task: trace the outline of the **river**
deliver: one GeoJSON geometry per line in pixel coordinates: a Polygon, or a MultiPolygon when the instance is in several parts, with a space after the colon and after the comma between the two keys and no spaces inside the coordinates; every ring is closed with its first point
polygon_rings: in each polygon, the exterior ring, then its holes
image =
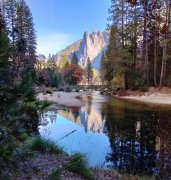
{"type": "Polygon", "coordinates": [[[85,154],[89,165],[93,167],[110,168],[116,169],[125,173],[142,174],[152,175],[153,174],[158,174],[162,177],[170,177],[171,167],[171,108],[145,104],[137,104],[122,100],[109,96],[102,96],[99,92],[95,91],[89,96],[82,97],[86,105],[80,108],[73,107],[71,110],[60,110],[57,112],[46,112],[43,116],[41,125],[39,129],[41,136],[48,138],[56,142],[60,146],[69,154],[71,155],[77,152],[85,154]]]}

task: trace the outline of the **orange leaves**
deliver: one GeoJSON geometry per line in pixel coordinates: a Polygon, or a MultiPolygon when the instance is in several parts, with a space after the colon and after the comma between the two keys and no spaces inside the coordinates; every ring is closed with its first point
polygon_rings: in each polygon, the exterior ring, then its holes
{"type": "Polygon", "coordinates": [[[129,3],[133,5],[136,5],[137,1],[138,0],[128,0],[129,3]]]}
{"type": "Polygon", "coordinates": [[[162,34],[167,34],[169,30],[169,28],[166,24],[166,22],[162,27],[160,31],[162,34]]]}
{"type": "Polygon", "coordinates": [[[78,65],[74,64],[69,64],[71,65],[68,65],[65,69],[63,73],[64,79],[70,84],[78,84],[82,79],[83,72],[82,68],[78,65]]]}
{"type": "Polygon", "coordinates": [[[74,107],[71,107],[71,111],[74,113],[79,111],[79,107],[75,106],[72,106],[74,107]]]}

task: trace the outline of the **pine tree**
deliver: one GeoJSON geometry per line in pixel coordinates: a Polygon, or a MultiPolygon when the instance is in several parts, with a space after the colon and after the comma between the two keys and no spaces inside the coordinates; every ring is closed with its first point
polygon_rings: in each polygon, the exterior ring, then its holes
{"type": "Polygon", "coordinates": [[[78,58],[75,51],[74,52],[71,60],[71,64],[75,64],[78,65],[78,58]]]}
{"type": "Polygon", "coordinates": [[[31,13],[29,9],[29,8],[24,0],[20,0],[17,2],[16,11],[16,17],[14,22],[15,24],[16,33],[15,46],[16,51],[15,64],[15,70],[16,78],[14,82],[15,83],[20,83],[22,79],[22,74],[27,72],[28,73],[29,73],[31,77],[34,73],[34,69],[36,61],[36,38],[33,21],[31,13]]]}
{"type": "Polygon", "coordinates": [[[0,87],[2,87],[4,85],[8,84],[10,79],[10,61],[9,61],[11,49],[10,46],[10,42],[8,37],[7,30],[3,15],[2,14],[1,7],[0,9],[0,87]]]}
{"type": "Polygon", "coordinates": [[[91,80],[92,82],[93,74],[91,62],[89,57],[88,56],[87,63],[85,71],[85,75],[88,85],[90,85],[91,80]]]}
{"type": "Polygon", "coordinates": [[[12,60],[13,60],[15,53],[15,41],[17,29],[15,27],[16,10],[17,5],[17,1],[15,0],[2,0],[2,5],[1,3],[2,9],[1,8],[2,12],[2,13],[5,19],[6,24],[7,28],[8,34],[12,41],[12,49],[13,47],[12,56],[12,60]]]}
{"type": "Polygon", "coordinates": [[[32,15],[28,6],[26,4],[25,10],[26,26],[25,24],[26,28],[26,43],[27,41],[26,48],[26,53],[27,63],[30,67],[30,68],[34,69],[34,64],[35,64],[37,60],[36,51],[36,44],[37,46],[36,39],[36,35],[34,26],[33,19],[32,15]]]}
{"type": "Polygon", "coordinates": [[[111,25],[108,26],[110,27],[112,26],[117,27],[117,32],[118,36],[120,39],[120,43],[122,46],[123,47],[125,46],[127,42],[125,41],[127,40],[128,28],[126,26],[128,22],[128,18],[127,16],[130,9],[126,1],[124,0],[111,0],[111,6],[109,10],[109,14],[110,14],[109,20],[111,21],[111,25]]]}
{"type": "Polygon", "coordinates": [[[66,53],[63,58],[60,62],[59,66],[61,69],[65,69],[69,64],[68,55],[66,53]]]}
{"type": "Polygon", "coordinates": [[[51,57],[50,55],[47,61],[47,67],[52,70],[56,70],[57,69],[57,65],[55,60],[55,56],[53,54],[51,57]]]}
{"type": "Polygon", "coordinates": [[[15,156],[19,156],[15,153],[20,149],[21,138],[23,134],[33,134],[38,133],[38,128],[39,120],[38,113],[40,109],[39,106],[43,107],[43,103],[37,101],[36,94],[32,85],[32,79],[30,73],[31,68],[27,71],[28,66],[34,67],[34,62],[31,58],[29,59],[29,41],[28,37],[30,36],[28,29],[28,17],[26,14],[27,10],[27,6],[25,2],[21,0],[17,2],[16,6],[13,6],[15,1],[11,0],[4,0],[0,2],[0,100],[1,104],[0,109],[0,121],[2,125],[3,123],[3,128],[0,128],[0,157],[2,157],[0,160],[0,164],[10,162],[15,156]],[[17,83],[17,87],[13,80],[21,78],[20,82],[17,83]],[[4,9],[1,13],[1,6],[4,9]],[[30,60],[28,64],[28,59],[30,60]]]}
{"type": "Polygon", "coordinates": [[[142,54],[143,70],[143,74],[142,78],[145,85],[146,84],[148,87],[149,83],[149,66],[148,51],[148,34],[147,30],[148,26],[148,7],[149,3],[148,0],[144,0],[142,4],[143,8],[143,12],[144,10],[143,15],[143,45],[142,50],[143,54],[142,54]]]}
{"type": "Polygon", "coordinates": [[[17,75],[17,68],[18,64],[17,55],[16,57],[17,53],[16,43],[17,30],[15,26],[16,10],[17,5],[17,1],[15,0],[7,0],[9,1],[3,0],[1,4],[2,10],[3,16],[4,14],[5,21],[7,25],[7,27],[8,35],[11,40],[11,45],[12,49],[11,54],[11,75],[14,82],[14,77],[18,76],[17,75]]]}
{"type": "Polygon", "coordinates": [[[106,56],[104,51],[103,50],[100,63],[100,67],[99,71],[102,84],[104,84],[105,80],[106,68],[105,69],[106,65],[106,56]]]}
{"type": "Polygon", "coordinates": [[[161,32],[163,36],[162,42],[163,46],[163,50],[162,63],[160,75],[160,87],[163,87],[163,85],[166,85],[166,74],[167,68],[168,52],[168,47],[170,42],[168,41],[170,40],[169,33],[169,29],[171,22],[171,1],[166,0],[165,2],[166,4],[165,10],[166,8],[165,17],[165,22],[162,29],[161,28],[161,32]]]}
{"type": "MultiPolygon", "coordinates": [[[[169,31],[170,24],[171,4],[170,0],[138,0],[134,1],[116,0],[111,0],[111,6],[109,10],[110,15],[109,19],[111,23],[108,27],[110,31],[109,44],[107,48],[106,55],[107,59],[106,64],[105,80],[111,85],[114,84],[115,79],[121,77],[124,83],[124,88],[139,88],[153,86],[160,86],[160,87],[168,85],[169,79],[171,76],[170,70],[171,64],[169,60],[168,62],[169,57],[170,29],[169,31]]],[[[115,82],[116,84],[119,82],[115,82]]]]}
{"type": "Polygon", "coordinates": [[[19,2],[17,4],[16,11],[15,26],[17,33],[16,41],[17,55],[19,63],[19,66],[23,66],[22,65],[26,55],[26,48],[27,44],[26,39],[26,26],[25,26],[27,22],[25,13],[26,8],[26,4],[24,0],[19,0],[19,2]]]}
{"type": "Polygon", "coordinates": [[[109,85],[111,80],[112,80],[114,76],[115,64],[116,64],[115,60],[116,56],[116,52],[118,51],[118,46],[116,34],[117,30],[117,27],[112,26],[110,30],[109,42],[107,47],[106,56],[107,59],[105,69],[105,79],[108,83],[109,85]]]}

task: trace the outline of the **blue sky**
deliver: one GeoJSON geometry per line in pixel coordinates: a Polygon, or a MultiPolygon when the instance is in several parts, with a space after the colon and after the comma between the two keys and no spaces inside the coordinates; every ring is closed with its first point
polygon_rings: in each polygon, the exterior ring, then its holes
{"type": "Polygon", "coordinates": [[[55,53],[60,50],[66,47],[78,39],[82,38],[84,31],[91,32],[95,30],[104,30],[106,27],[108,15],[108,10],[110,6],[110,0],[26,0],[26,1],[30,8],[34,19],[35,27],[37,35],[37,52],[43,54],[48,55],[48,53],[55,53]]]}

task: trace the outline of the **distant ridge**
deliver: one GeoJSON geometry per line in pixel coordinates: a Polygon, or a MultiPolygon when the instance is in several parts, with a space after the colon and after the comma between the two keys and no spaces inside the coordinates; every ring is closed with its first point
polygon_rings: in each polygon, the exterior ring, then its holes
{"type": "Polygon", "coordinates": [[[84,69],[86,65],[88,57],[89,57],[91,61],[94,68],[99,69],[99,67],[101,56],[103,51],[105,51],[108,43],[108,32],[106,31],[100,32],[102,31],[95,31],[90,34],[88,32],[84,32],[83,38],[75,42],[69,46],[62,50],[56,53],[58,54],[55,55],[57,62],[58,66],[63,59],[65,55],[67,55],[69,59],[70,60],[71,60],[73,52],[75,51],[77,55],[79,60],[79,63],[84,69]]]}
{"type": "Polygon", "coordinates": [[[67,57],[68,55],[70,60],[71,59],[71,55],[74,51],[78,51],[80,46],[80,44],[82,40],[82,39],[79,40],[70,45],[64,49],[58,52],[55,56],[55,57],[57,61],[57,65],[59,65],[66,53],[67,57]]]}

